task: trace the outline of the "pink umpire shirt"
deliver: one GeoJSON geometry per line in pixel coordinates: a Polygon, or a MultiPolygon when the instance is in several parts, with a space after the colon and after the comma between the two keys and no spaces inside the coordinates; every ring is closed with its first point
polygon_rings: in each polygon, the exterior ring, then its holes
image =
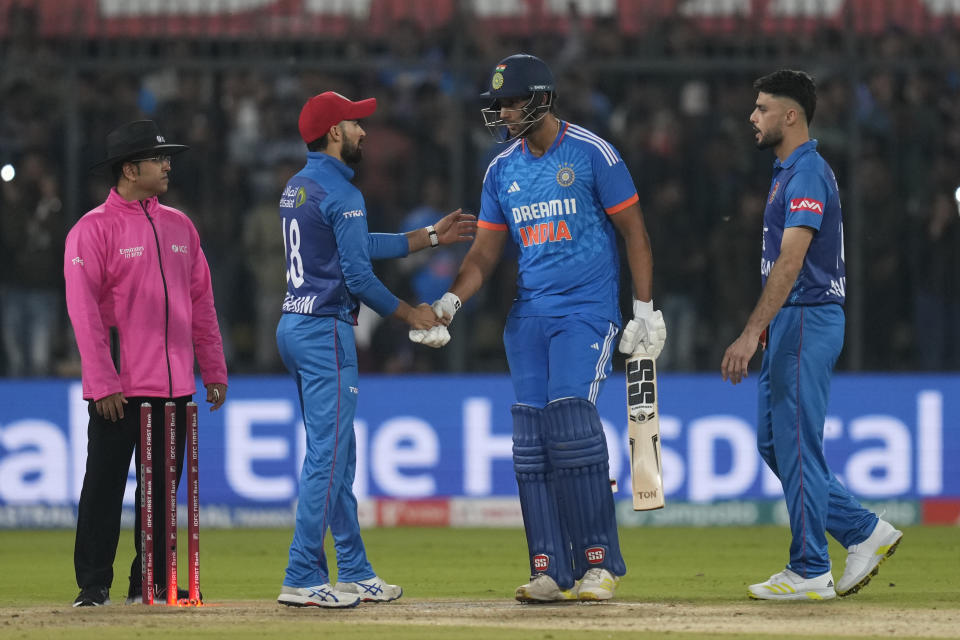
{"type": "Polygon", "coordinates": [[[159,204],[157,197],[131,202],[121,197],[114,187],[104,203],[85,214],[70,231],[65,242],[64,267],[67,306],[81,357],[83,398],[98,400],[121,390],[125,396],[178,397],[195,393],[194,359],[195,355],[204,384],[227,383],[227,372],[213,298],[209,268],[194,225],[181,211],[159,204]],[[119,335],[119,373],[111,358],[109,327],[116,327],[119,335]]]}

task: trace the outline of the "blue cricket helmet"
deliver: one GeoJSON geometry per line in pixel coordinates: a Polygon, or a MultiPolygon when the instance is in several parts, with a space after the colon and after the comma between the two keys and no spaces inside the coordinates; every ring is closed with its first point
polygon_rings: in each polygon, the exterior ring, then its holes
{"type": "Polygon", "coordinates": [[[555,83],[553,75],[548,66],[539,57],[522,53],[509,56],[500,61],[495,67],[487,84],[488,90],[480,94],[483,99],[491,99],[526,96],[538,92],[555,92],[555,83]]]}
{"type": "Polygon", "coordinates": [[[537,129],[538,124],[552,108],[555,95],[555,84],[553,75],[548,66],[538,57],[527,54],[515,54],[501,60],[495,67],[487,85],[489,89],[479,95],[483,99],[490,100],[489,106],[481,109],[485,124],[496,142],[501,143],[525,136],[537,129]],[[522,120],[509,123],[503,119],[501,109],[503,100],[528,98],[526,104],[521,107],[511,107],[522,111],[524,115],[522,120]],[[524,125],[522,129],[511,134],[509,126],[524,125]]]}

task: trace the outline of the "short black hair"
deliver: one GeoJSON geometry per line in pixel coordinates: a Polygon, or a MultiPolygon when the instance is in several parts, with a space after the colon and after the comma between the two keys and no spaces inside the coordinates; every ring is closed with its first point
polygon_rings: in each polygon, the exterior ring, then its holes
{"type": "Polygon", "coordinates": [[[114,185],[119,184],[119,180],[123,173],[123,166],[128,163],[135,162],[135,160],[131,158],[125,158],[112,164],[110,167],[114,185]]]}
{"type": "Polygon", "coordinates": [[[816,107],[816,87],[813,79],[807,72],[796,70],[782,69],[764,76],[756,80],[753,85],[757,91],[781,97],[787,97],[797,102],[804,111],[808,125],[812,122],[816,107]]]}
{"type": "Polygon", "coordinates": [[[328,145],[328,134],[324,134],[323,136],[308,143],[307,144],[308,151],[313,152],[324,151],[328,145]]]}

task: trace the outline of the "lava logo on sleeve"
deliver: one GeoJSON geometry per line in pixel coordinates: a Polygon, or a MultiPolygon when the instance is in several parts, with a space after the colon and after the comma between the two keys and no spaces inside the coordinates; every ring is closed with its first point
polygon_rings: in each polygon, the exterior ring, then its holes
{"type": "Polygon", "coordinates": [[[795,198],[790,200],[790,212],[803,211],[809,211],[822,216],[824,211],[824,206],[822,202],[811,198],[795,198]]]}

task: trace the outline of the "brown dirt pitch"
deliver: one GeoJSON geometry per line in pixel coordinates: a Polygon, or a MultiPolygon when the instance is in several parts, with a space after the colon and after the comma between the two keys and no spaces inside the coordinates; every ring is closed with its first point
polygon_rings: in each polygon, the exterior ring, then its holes
{"type": "Polygon", "coordinates": [[[514,637],[509,631],[549,632],[535,637],[560,638],[572,633],[592,637],[656,636],[689,637],[725,635],[732,637],[807,637],[960,638],[960,611],[953,609],[901,609],[859,605],[853,599],[819,603],[787,603],[747,602],[725,606],[678,603],[658,604],[623,602],[591,604],[523,605],[505,600],[483,601],[404,599],[395,603],[363,606],[343,611],[287,608],[270,601],[239,601],[216,603],[198,609],[112,605],[104,608],[7,607],[0,610],[0,637],[92,637],[101,638],[151,636],[156,632],[166,637],[273,637],[317,630],[315,622],[335,623],[338,638],[351,637],[351,627],[387,631],[383,637],[486,637],[501,638],[514,637]]]}

